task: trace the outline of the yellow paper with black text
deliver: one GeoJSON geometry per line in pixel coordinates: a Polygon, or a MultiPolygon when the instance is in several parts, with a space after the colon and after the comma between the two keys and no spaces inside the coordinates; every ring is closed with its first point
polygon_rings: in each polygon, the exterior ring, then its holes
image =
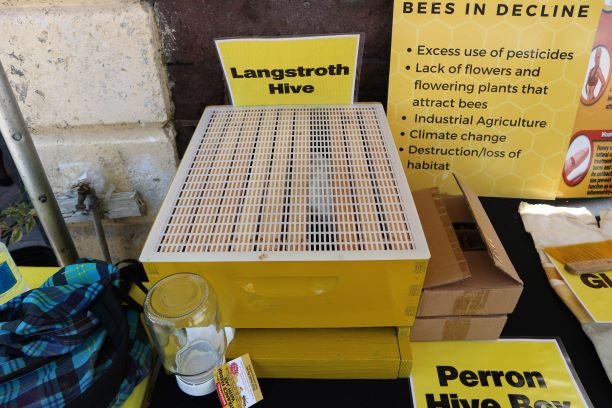
{"type": "Polygon", "coordinates": [[[478,407],[499,408],[546,407],[585,408],[589,406],[565,360],[559,346],[555,340],[498,340],[500,341],[422,342],[412,343],[414,359],[411,380],[414,408],[453,407],[478,407]]]}
{"type": "Polygon", "coordinates": [[[594,320],[599,323],[612,323],[612,271],[597,273],[590,273],[579,275],[573,274],[567,271],[562,263],[549,255],[549,257],[570,289],[594,320]]]}
{"type": "Polygon", "coordinates": [[[391,129],[411,187],[416,190],[436,186],[444,192],[459,193],[451,173],[459,174],[479,195],[552,198],[556,196],[567,147],[572,131],[581,88],[602,7],[602,0],[563,1],[553,0],[458,1],[448,2],[395,0],[394,8],[391,59],[387,111],[391,129]]]}
{"type": "Polygon", "coordinates": [[[232,100],[235,106],[315,104],[352,104],[354,98],[359,59],[359,34],[345,35],[277,38],[246,38],[215,40],[232,100]]]}

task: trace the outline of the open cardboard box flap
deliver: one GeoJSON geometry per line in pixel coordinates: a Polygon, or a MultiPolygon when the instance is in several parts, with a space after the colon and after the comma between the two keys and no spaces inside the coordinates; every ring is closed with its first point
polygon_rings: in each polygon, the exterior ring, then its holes
{"type": "Polygon", "coordinates": [[[413,195],[430,250],[431,254],[417,316],[425,317],[442,316],[505,314],[512,312],[521,293],[523,285],[501,243],[476,194],[457,178],[459,186],[465,195],[461,196],[440,195],[437,189],[427,189],[414,192],[413,195]],[[481,250],[462,250],[455,228],[458,224],[468,224],[482,242],[481,250]]]}
{"type": "Polygon", "coordinates": [[[432,188],[413,192],[413,196],[426,237],[431,256],[423,287],[430,288],[457,282],[469,278],[470,272],[454,230],[452,224],[441,197],[437,188],[432,188]]]}
{"type": "Polygon", "coordinates": [[[505,250],[476,194],[454,174],[455,179],[464,195],[486,246],[488,252],[496,267],[511,278],[518,283],[523,284],[505,250]]]}

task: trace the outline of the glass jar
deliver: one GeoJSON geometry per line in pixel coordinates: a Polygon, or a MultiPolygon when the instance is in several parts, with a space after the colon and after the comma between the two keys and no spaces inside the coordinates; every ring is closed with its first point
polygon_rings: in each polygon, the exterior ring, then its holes
{"type": "Polygon", "coordinates": [[[175,374],[180,388],[191,395],[204,395],[214,391],[213,371],[219,365],[225,363],[226,337],[224,328],[221,327],[216,296],[213,289],[203,277],[189,273],[179,273],[162,279],[150,289],[145,299],[144,306],[145,321],[160,359],[166,370],[175,374]]]}

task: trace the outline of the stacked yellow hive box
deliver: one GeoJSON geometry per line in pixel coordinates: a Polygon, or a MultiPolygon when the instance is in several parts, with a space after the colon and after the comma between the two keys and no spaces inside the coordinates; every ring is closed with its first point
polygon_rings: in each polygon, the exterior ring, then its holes
{"type": "MultiPolygon", "coordinates": [[[[250,336],[250,344],[265,337],[269,340],[284,335],[284,330],[247,332],[239,329],[311,329],[322,338],[331,333],[320,329],[337,330],[345,337],[357,328],[370,328],[371,334],[392,333],[398,353],[404,345],[398,342],[397,328],[413,325],[429,256],[428,248],[381,104],[358,104],[337,106],[211,107],[206,109],[155,222],[141,256],[151,281],[176,272],[193,272],[203,275],[217,291],[223,323],[238,329],[237,342],[250,336]]],[[[258,355],[251,352],[254,363],[258,365],[258,355]]],[[[358,331],[352,338],[362,336],[366,331],[358,331]]]]}

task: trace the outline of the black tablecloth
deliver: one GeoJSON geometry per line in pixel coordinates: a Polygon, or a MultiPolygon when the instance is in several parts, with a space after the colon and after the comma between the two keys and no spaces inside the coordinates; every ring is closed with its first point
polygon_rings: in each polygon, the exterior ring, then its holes
{"type": "MultiPolygon", "coordinates": [[[[590,399],[595,407],[612,407],[612,387],[590,341],[575,318],[550,287],[530,237],[525,231],[517,211],[520,199],[482,198],[482,202],[515,267],[525,284],[525,288],[514,313],[509,318],[501,337],[556,338],[561,340],[590,399]]],[[[408,380],[283,380],[259,379],[265,399],[256,406],[259,407],[411,407],[410,388],[408,380]]],[[[220,407],[216,394],[205,397],[190,397],[179,390],[173,377],[165,374],[161,371],[151,398],[151,405],[155,407],[220,407]]],[[[555,205],[567,205],[572,206],[585,205],[589,208],[602,206],[612,207],[612,199],[600,200],[571,200],[557,201],[555,205]]]]}

